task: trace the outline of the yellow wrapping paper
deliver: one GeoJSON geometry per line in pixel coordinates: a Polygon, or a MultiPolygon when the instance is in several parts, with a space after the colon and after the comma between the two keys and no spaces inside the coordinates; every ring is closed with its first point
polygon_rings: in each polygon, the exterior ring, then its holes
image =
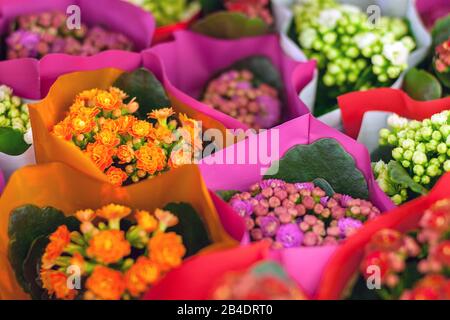
{"type": "MultiPolygon", "coordinates": [[[[30,105],[29,109],[31,122],[33,130],[33,137],[37,163],[58,162],[65,163],[82,172],[102,181],[107,182],[107,177],[78,147],[53,135],[51,131],[57,123],[63,120],[76,95],[84,90],[96,88],[101,89],[108,89],[124,71],[112,68],[100,69],[102,70],[79,72],[71,73],[60,77],[51,88],[47,97],[38,103],[30,105]]],[[[203,130],[214,128],[220,130],[224,139],[226,130],[224,126],[215,120],[195,111],[173,97],[169,96],[173,108],[176,112],[185,113],[190,117],[203,123],[203,130]]]]}
{"type": "Polygon", "coordinates": [[[97,209],[104,205],[111,203],[126,205],[132,208],[144,209],[150,211],[162,207],[171,202],[183,202],[188,203],[194,208],[204,221],[213,244],[202,250],[202,253],[238,245],[225,231],[220,222],[219,217],[196,165],[188,165],[172,170],[165,174],[124,188],[119,188],[82,174],[78,171],[62,163],[49,163],[40,165],[25,167],[15,172],[11,178],[0,199],[0,299],[27,299],[28,297],[18,284],[8,259],[8,245],[9,241],[7,231],[10,214],[15,208],[28,204],[33,204],[40,207],[51,206],[61,210],[66,214],[72,214],[78,210],[86,208],[97,209]]]}

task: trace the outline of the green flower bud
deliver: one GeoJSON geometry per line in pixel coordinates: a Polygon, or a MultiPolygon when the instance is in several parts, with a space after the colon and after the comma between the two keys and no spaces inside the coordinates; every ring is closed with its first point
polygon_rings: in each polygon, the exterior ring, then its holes
{"type": "Polygon", "coordinates": [[[425,172],[425,170],[423,166],[421,165],[415,165],[413,168],[413,170],[414,174],[418,176],[422,176],[425,172]]]}
{"type": "Polygon", "coordinates": [[[392,195],[391,199],[394,203],[396,205],[400,205],[403,201],[402,197],[400,196],[402,195],[397,194],[393,196],[392,195]]]}
{"type": "Polygon", "coordinates": [[[404,149],[414,149],[415,145],[415,144],[414,140],[408,138],[404,140],[401,146],[404,149]]]}
{"type": "Polygon", "coordinates": [[[323,37],[324,42],[331,45],[335,43],[337,39],[337,34],[333,32],[327,32],[323,37]]]}
{"type": "Polygon", "coordinates": [[[419,151],[425,153],[426,151],[426,145],[423,143],[419,143],[416,147],[416,151],[419,151]]]}
{"type": "Polygon", "coordinates": [[[430,140],[430,142],[426,143],[426,148],[427,152],[432,152],[436,151],[436,150],[438,143],[436,140],[430,140]]]}
{"type": "Polygon", "coordinates": [[[330,73],[326,73],[323,77],[322,79],[324,84],[329,87],[331,87],[331,86],[335,85],[335,79],[330,73]]]}
{"type": "Polygon", "coordinates": [[[428,176],[432,177],[436,177],[438,175],[439,167],[435,165],[431,165],[427,167],[426,172],[428,176]]]}
{"type": "Polygon", "coordinates": [[[415,176],[417,175],[413,176],[413,181],[417,183],[420,183],[421,181],[421,177],[419,176],[415,176]]]}
{"type": "Polygon", "coordinates": [[[433,132],[432,128],[430,127],[422,127],[421,131],[422,137],[426,140],[430,140],[432,136],[433,132]]]}
{"type": "Polygon", "coordinates": [[[438,159],[436,158],[431,158],[429,161],[429,165],[434,165],[438,167],[440,166],[440,163],[438,159]]]}
{"type": "Polygon", "coordinates": [[[439,143],[436,149],[439,154],[446,154],[447,150],[448,149],[446,144],[444,143],[439,143]]]}
{"type": "Polygon", "coordinates": [[[10,109],[8,113],[8,117],[11,118],[15,118],[19,116],[20,114],[19,109],[18,111],[15,107],[14,109],[10,109]]]}
{"type": "Polygon", "coordinates": [[[413,155],[413,151],[411,150],[405,150],[403,154],[403,157],[404,159],[409,161],[412,160],[413,155]]]}
{"type": "Polygon", "coordinates": [[[450,160],[448,160],[444,162],[443,167],[446,172],[450,172],[450,160]]]}
{"type": "Polygon", "coordinates": [[[423,185],[427,185],[431,182],[431,178],[430,177],[425,175],[426,176],[422,176],[421,178],[421,182],[423,185]]]}
{"type": "Polygon", "coordinates": [[[359,51],[356,47],[350,47],[346,52],[346,56],[350,57],[351,58],[356,58],[358,57],[360,52],[359,51]]]}
{"type": "MultiPolygon", "coordinates": [[[[392,150],[392,157],[396,160],[400,160],[402,159],[404,150],[402,148],[398,147],[392,150]]],[[[414,155],[413,157],[413,162],[414,160],[414,155]]]]}
{"type": "Polygon", "coordinates": [[[387,60],[381,55],[374,55],[373,57],[372,55],[371,61],[374,66],[382,67],[386,65],[387,64],[387,60]]]}
{"type": "Polygon", "coordinates": [[[403,160],[401,163],[403,167],[408,168],[411,166],[411,162],[407,160],[403,160]]]}
{"type": "Polygon", "coordinates": [[[419,151],[415,151],[413,155],[412,161],[417,165],[422,165],[426,164],[428,160],[426,154],[423,152],[419,151]]]}
{"type": "Polygon", "coordinates": [[[377,80],[380,82],[387,82],[388,80],[388,76],[384,74],[380,74],[379,76],[378,74],[377,80]]]}
{"type": "Polygon", "coordinates": [[[327,68],[329,73],[333,75],[335,75],[341,72],[342,71],[340,67],[336,64],[330,63],[327,68]]]}
{"type": "Polygon", "coordinates": [[[440,131],[433,131],[432,135],[432,139],[436,141],[440,141],[442,138],[442,133],[441,135],[440,131]]]}
{"type": "Polygon", "coordinates": [[[391,145],[396,145],[398,141],[397,136],[396,136],[393,134],[389,134],[388,139],[387,137],[387,142],[391,145]]]}
{"type": "Polygon", "coordinates": [[[402,71],[402,69],[396,66],[389,66],[386,71],[389,78],[394,79],[398,78],[400,75],[402,71]]]}
{"type": "Polygon", "coordinates": [[[443,125],[439,128],[439,130],[443,136],[444,139],[447,139],[450,134],[450,125],[445,124],[443,125]]]}
{"type": "Polygon", "coordinates": [[[416,120],[412,120],[408,123],[408,127],[413,130],[417,130],[421,128],[421,122],[416,120]]]}
{"type": "Polygon", "coordinates": [[[442,154],[438,156],[438,160],[440,164],[442,164],[447,160],[447,156],[446,154],[442,154]]]}
{"type": "Polygon", "coordinates": [[[2,115],[6,112],[6,108],[4,104],[2,103],[0,103],[0,115],[2,115]]]}

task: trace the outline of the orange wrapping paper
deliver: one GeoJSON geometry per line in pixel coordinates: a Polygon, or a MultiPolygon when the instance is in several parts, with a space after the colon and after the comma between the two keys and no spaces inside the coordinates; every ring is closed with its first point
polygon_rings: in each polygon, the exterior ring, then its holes
{"type": "MultiPolygon", "coordinates": [[[[80,171],[103,182],[107,182],[107,177],[78,147],[53,135],[51,131],[56,124],[64,119],[69,108],[77,94],[85,90],[94,88],[103,89],[109,88],[124,71],[111,68],[101,69],[102,70],[79,72],[71,73],[60,77],[51,88],[47,97],[38,103],[29,106],[30,118],[33,130],[33,137],[37,163],[60,162],[67,164],[80,171]]],[[[215,120],[201,114],[174,98],[169,96],[173,109],[178,113],[185,113],[190,117],[196,120],[202,121],[203,126],[203,130],[214,128],[219,129],[225,138],[225,127],[215,120]]]]}
{"type": "Polygon", "coordinates": [[[9,241],[7,230],[10,214],[15,208],[28,204],[33,204],[41,207],[52,206],[61,210],[67,214],[73,214],[77,210],[85,208],[95,209],[110,203],[116,203],[150,211],[162,207],[171,202],[181,202],[190,203],[206,224],[213,245],[203,249],[201,253],[209,252],[238,245],[225,231],[220,222],[218,215],[197,167],[193,165],[188,165],[171,171],[163,175],[123,188],[118,188],[82,174],[78,171],[61,163],[50,163],[36,166],[25,167],[15,172],[11,178],[0,200],[0,299],[24,299],[28,298],[16,281],[14,273],[9,263],[7,254],[9,241]]]}

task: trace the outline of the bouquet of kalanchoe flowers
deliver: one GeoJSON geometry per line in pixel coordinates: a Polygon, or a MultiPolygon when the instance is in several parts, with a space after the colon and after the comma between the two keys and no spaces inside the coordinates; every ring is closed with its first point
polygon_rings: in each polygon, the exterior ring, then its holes
{"type": "MultiPolygon", "coordinates": [[[[331,187],[325,182],[324,190],[313,183],[287,183],[281,180],[269,179],[251,186],[249,192],[237,193],[231,197],[229,202],[235,211],[245,219],[246,225],[252,241],[259,241],[264,239],[272,242],[272,248],[276,249],[306,246],[318,246],[336,244],[344,240],[361,227],[363,223],[380,215],[380,211],[368,201],[332,192],[331,187]]],[[[324,185],[324,182],[317,181],[316,184],[324,185]]]]}
{"type": "Polygon", "coordinates": [[[279,72],[268,58],[263,56],[253,56],[238,61],[228,68],[222,71],[206,85],[202,98],[203,103],[236,119],[251,128],[256,129],[265,129],[270,128],[276,125],[281,121],[282,115],[282,104],[281,89],[283,85],[279,72]]]}
{"type": "Polygon", "coordinates": [[[155,19],[158,26],[164,26],[187,20],[193,17],[200,9],[200,5],[198,1],[194,0],[128,0],[131,2],[142,7],[144,9],[150,12],[155,19]]]}
{"type": "Polygon", "coordinates": [[[87,299],[116,300],[138,298],[144,293],[167,272],[181,264],[186,251],[180,236],[173,232],[166,232],[167,228],[172,227],[178,223],[178,218],[168,211],[157,209],[153,213],[143,210],[135,210],[133,216],[136,221],[125,226],[123,219],[132,215],[132,211],[129,207],[113,204],[109,204],[97,210],[87,209],[76,212],[75,216],[80,224],[79,228],[62,224],[44,240],[46,244],[40,259],[40,270],[39,277],[42,284],[43,294],[51,298],[68,300],[79,299],[87,299]],[[68,287],[69,278],[75,271],[75,267],[79,276],[79,286],[68,287]]]}
{"type": "Polygon", "coordinates": [[[28,149],[32,142],[32,137],[30,121],[29,122],[28,106],[22,99],[17,96],[13,95],[13,90],[9,87],[5,85],[0,85],[0,135],[1,139],[0,146],[0,151],[10,155],[19,155],[23,153],[28,149]]]}
{"type": "Polygon", "coordinates": [[[373,275],[373,266],[379,267],[381,279],[381,290],[368,290],[364,280],[360,278],[353,290],[351,297],[358,298],[362,291],[371,298],[417,300],[450,300],[450,241],[449,237],[450,231],[450,199],[445,199],[437,202],[424,212],[417,229],[404,233],[391,229],[383,229],[373,235],[371,241],[366,245],[364,257],[360,266],[360,271],[365,279],[373,275]]]}
{"type": "Polygon", "coordinates": [[[390,162],[386,164],[382,159],[373,166],[376,178],[382,190],[389,195],[397,205],[421,194],[426,194],[429,190],[444,173],[450,171],[450,111],[444,111],[422,121],[410,120],[394,115],[390,116],[388,120],[389,128],[380,130],[380,145],[392,149],[390,156],[390,162]]]}
{"type": "Polygon", "coordinates": [[[329,106],[334,106],[336,97],[344,93],[359,90],[363,90],[375,87],[391,86],[400,75],[408,66],[408,57],[416,46],[415,41],[411,36],[407,22],[400,18],[390,17],[381,17],[376,25],[370,24],[368,16],[357,7],[338,3],[336,0],[318,0],[316,1],[301,1],[293,6],[294,16],[295,37],[308,58],[317,60],[320,73],[319,92],[327,92],[318,96],[315,112],[316,115],[321,115],[329,111],[329,106]]]}
{"type": "Polygon", "coordinates": [[[118,186],[139,182],[141,180],[152,177],[170,169],[186,164],[192,163],[197,152],[202,146],[199,136],[200,130],[200,124],[181,113],[176,117],[172,108],[155,109],[147,115],[151,120],[143,120],[138,117],[139,105],[134,99],[125,102],[129,95],[116,87],[111,87],[107,90],[92,89],[79,93],[65,118],[53,127],[52,132],[58,137],[74,144],[82,150],[108,178],[111,183],[118,186]]]}
{"type": "Polygon", "coordinates": [[[127,37],[120,33],[109,31],[99,26],[89,27],[83,23],[79,28],[71,30],[66,26],[66,15],[62,12],[46,12],[42,13],[24,15],[19,17],[12,23],[10,32],[6,39],[7,50],[6,55],[6,59],[25,58],[40,58],[49,53],[64,53],[85,56],[93,55],[102,51],[115,49],[132,51],[134,45],[127,37]]]}

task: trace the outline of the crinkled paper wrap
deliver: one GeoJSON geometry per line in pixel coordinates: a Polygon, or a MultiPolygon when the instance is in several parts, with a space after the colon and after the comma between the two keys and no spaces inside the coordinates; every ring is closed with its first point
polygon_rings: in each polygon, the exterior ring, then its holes
{"type": "MultiPolygon", "coordinates": [[[[309,114],[285,123],[280,126],[267,131],[267,136],[272,137],[271,132],[278,131],[279,140],[268,139],[267,145],[261,146],[263,154],[270,155],[268,159],[272,162],[279,159],[291,148],[299,144],[310,144],[322,138],[332,138],[339,142],[344,149],[353,157],[356,166],[363,174],[367,182],[371,201],[376,206],[383,212],[394,208],[394,204],[379,188],[372,174],[369,154],[366,148],[349,137],[331,128],[316,119],[309,114]],[[269,152],[273,143],[279,143],[279,153],[278,158],[269,152]]],[[[246,155],[250,155],[250,151],[249,138],[233,146],[235,152],[230,152],[230,147],[202,160],[200,168],[207,186],[211,191],[226,190],[247,190],[253,184],[261,180],[263,175],[270,165],[258,159],[256,164],[238,164],[236,154],[243,149],[246,155]],[[226,160],[224,164],[213,163],[213,157],[226,160]],[[225,164],[231,161],[226,154],[232,154],[233,164],[225,164]]],[[[271,255],[275,260],[280,261],[286,270],[309,295],[315,294],[323,269],[331,254],[336,250],[337,246],[324,246],[322,247],[305,247],[272,251],[271,255]]],[[[246,234],[242,219],[238,217],[239,223],[236,219],[237,214],[223,201],[217,197],[213,197],[224,227],[236,240],[240,240],[243,244],[248,243],[248,234],[246,234]]]]}
{"type": "Polygon", "coordinates": [[[28,204],[32,204],[40,207],[51,206],[61,210],[66,214],[72,214],[78,210],[89,208],[95,209],[110,203],[122,204],[132,208],[152,211],[172,202],[182,202],[190,204],[201,217],[205,224],[213,244],[201,252],[205,253],[233,246],[237,243],[225,232],[220,223],[218,215],[197,167],[193,165],[188,165],[171,171],[163,175],[123,188],[116,188],[111,185],[91,178],[70,167],[60,163],[51,163],[43,165],[25,167],[17,171],[11,178],[0,200],[0,299],[26,299],[27,295],[22,290],[16,281],[15,276],[9,262],[7,255],[9,241],[7,231],[10,214],[15,208],[28,204]]]}
{"type": "MultiPolygon", "coordinates": [[[[409,57],[408,62],[409,68],[415,67],[425,58],[431,45],[431,37],[425,28],[417,12],[414,0],[398,0],[394,1],[376,0],[361,0],[357,1],[353,0],[340,0],[341,3],[353,4],[364,10],[370,5],[378,5],[381,9],[381,15],[390,16],[406,17],[411,25],[412,32],[417,44],[417,48],[409,57]]],[[[281,44],[286,53],[293,58],[299,61],[303,61],[306,59],[305,55],[299,47],[288,35],[289,29],[293,20],[293,13],[290,8],[297,1],[293,0],[272,0],[272,5],[276,23],[276,27],[281,35],[281,44]]],[[[342,124],[340,110],[338,109],[318,118],[325,123],[337,129],[342,129],[342,124]]],[[[395,88],[401,88],[406,70],[391,87],[395,88]]],[[[313,108],[314,101],[307,105],[313,108]]],[[[317,84],[318,73],[314,80],[317,84]]],[[[375,118],[368,121],[375,121],[378,119],[375,118]]]]}
{"type": "Polygon", "coordinates": [[[319,288],[317,299],[337,299],[344,298],[345,291],[352,288],[348,287],[359,270],[359,266],[363,258],[365,246],[376,232],[386,228],[392,228],[401,232],[407,232],[418,227],[419,222],[425,210],[435,203],[436,201],[450,197],[450,190],[448,187],[450,183],[450,174],[446,174],[435,186],[429,194],[416,199],[403,205],[372,221],[365,224],[354,237],[351,238],[342,245],[331,258],[325,269],[319,288]]]}
{"type": "Polygon", "coordinates": [[[370,152],[374,151],[379,145],[379,130],[387,127],[387,118],[394,113],[409,119],[420,120],[431,117],[434,114],[450,109],[450,97],[429,101],[420,101],[414,100],[401,90],[388,88],[380,88],[362,92],[354,92],[343,95],[338,98],[338,102],[342,115],[343,128],[345,133],[361,142],[368,148],[370,152]]]}
{"type": "Polygon", "coordinates": [[[234,118],[214,109],[198,100],[207,83],[220,71],[229,67],[234,63],[245,58],[257,55],[269,58],[279,72],[284,85],[284,96],[285,104],[281,113],[285,115],[284,121],[309,113],[307,106],[299,99],[298,94],[310,83],[315,71],[315,62],[297,62],[285,55],[279,44],[279,38],[275,35],[271,35],[233,40],[221,40],[186,31],[181,31],[174,34],[175,38],[173,42],[161,44],[143,52],[144,63],[148,59],[155,55],[161,59],[163,66],[163,77],[165,85],[170,94],[199,112],[219,121],[227,128],[234,129],[248,129],[248,127],[234,118]]]}
{"type": "MultiPolygon", "coordinates": [[[[37,163],[57,162],[61,162],[69,165],[83,173],[107,183],[107,177],[79,148],[72,143],[57,137],[51,133],[52,128],[60,121],[63,120],[76,95],[84,90],[95,88],[108,89],[123,72],[117,69],[107,68],[102,70],[77,72],[61,76],[54,84],[51,88],[47,97],[37,104],[30,105],[30,117],[33,130],[33,137],[37,163]]],[[[216,128],[224,132],[225,128],[218,122],[208,118],[194,110],[187,105],[174,99],[170,96],[172,106],[176,112],[180,112],[185,113],[192,118],[202,121],[204,129],[216,128]]],[[[150,60],[146,63],[149,69],[154,67],[156,77],[160,73],[158,69],[159,64],[158,60],[150,60]]]]}

